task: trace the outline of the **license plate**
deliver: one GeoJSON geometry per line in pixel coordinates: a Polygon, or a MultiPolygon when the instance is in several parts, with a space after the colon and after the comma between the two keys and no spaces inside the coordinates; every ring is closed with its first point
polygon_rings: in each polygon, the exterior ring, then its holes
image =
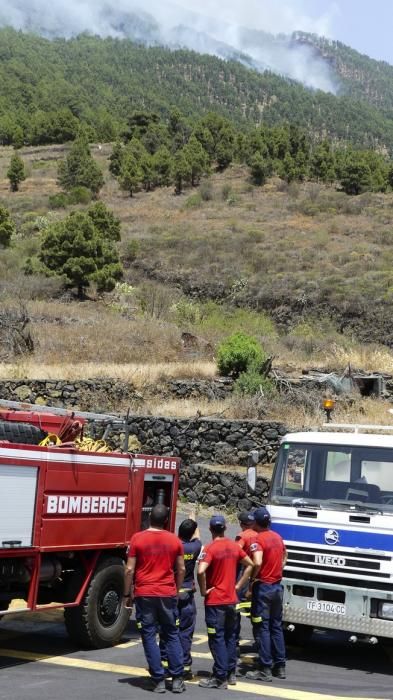
{"type": "Polygon", "coordinates": [[[346,615],[346,606],[342,604],[333,602],[325,601],[309,600],[306,605],[307,609],[311,611],[320,612],[338,615],[346,615]]]}

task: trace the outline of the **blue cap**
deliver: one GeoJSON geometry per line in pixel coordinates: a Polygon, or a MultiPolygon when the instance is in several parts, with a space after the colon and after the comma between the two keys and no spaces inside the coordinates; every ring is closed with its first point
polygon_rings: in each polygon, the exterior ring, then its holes
{"type": "Polygon", "coordinates": [[[220,527],[225,528],[226,526],[226,522],[224,516],[219,514],[216,514],[211,517],[209,525],[214,528],[220,527]]]}
{"type": "Polygon", "coordinates": [[[255,522],[259,525],[264,526],[268,525],[269,524],[271,519],[268,511],[265,507],[261,507],[257,509],[256,509],[254,513],[255,522]]]}
{"type": "Polygon", "coordinates": [[[251,524],[255,522],[255,517],[253,512],[250,512],[244,511],[239,514],[238,519],[241,524],[251,524]]]}

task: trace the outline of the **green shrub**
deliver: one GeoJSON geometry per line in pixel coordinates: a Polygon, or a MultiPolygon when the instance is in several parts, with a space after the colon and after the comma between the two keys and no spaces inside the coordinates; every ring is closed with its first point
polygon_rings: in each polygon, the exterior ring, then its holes
{"type": "Polygon", "coordinates": [[[213,188],[211,180],[205,180],[200,184],[199,189],[199,193],[203,201],[209,201],[213,200],[214,195],[213,188]]]}
{"type": "Polygon", "coordinates": [[[49,206],[51,209],[55,209],[66,208],[68,204],[68,198],[66,194],[64,193],[56,193],[58,194],[50,195],[49,198],[49,206]]]}
{"type": "Polygon", "coordinates": [[[78,186],[71,189],[68,195],[68,204],[90,204],[92,197],[92,192],[86,187],[82,186],[78,186]]]}
{"type": "Polygon", "coordinates": [[[236,394],[245,395],[253,395],[260,393],[267,397],[273,396],[276,392],[276,388],[273,380],[260,374],[257,368],[251,366],[247,371],[240,374],[235,383],[234,388],[236,394]]]}
{"type": "Polygon", "coordinates": [[[122,247],[122,258],[124,262],[130,263],[134,262],[138,256],[140,250],[140,246],[139,241],[133,239],[131,240],[125,241],[122,247]]]}
{"type": "Polygon", "coordinates": [[[187,325],[194,325],[200,323],[201,317],[201,309],[199,304],[183,298],[171,306],[170,312],[174,317],[176,324],[182,326],[187,325]]]}
{"type": "Polygon", "coordinates": [[[189,196],[186,201],[184,205],[186,209],[191,208],[195,208],[201,206],[202,202],[202,198],[201,194],[198,192],[189,196]]]}
{"type": "Polygon", "coordinates": [[[232,192],[232,188],[230,184],[226,183],[225,183],[222,188],[222,198],[225,202],[231,194],[232,192]]]}
{"type": "Polygon", "coordinates": [[[220,374],[237,378],[242,372],[246,372],[250,367],[259,368],[266,358],[264,351],[256,339],[241,332],[237,332],[232,335],[222,342],[218,348],[217,355],[217,363],[220,374]]]}
{"type": "MultiPolygon", "coordinates": [[[[268,315],[264,313],[242,308],[234,308],[229,306],[221,305],[214,301],[210,301],[199,305],[200,307],[200,325],[203,332],[212,331],[220,335],[229,335],[238,331],[245,333],[264,337],[266,336],[277,337],[277,331],[274,323],[268,315]]],[[[232,293],[235,293],[236,289],[232,288],[232,293]]]]}

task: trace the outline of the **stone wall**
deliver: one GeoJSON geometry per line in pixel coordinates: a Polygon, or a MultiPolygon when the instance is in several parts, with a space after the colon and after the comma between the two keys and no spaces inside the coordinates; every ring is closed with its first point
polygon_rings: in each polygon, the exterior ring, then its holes
{"type": "MultiPolygon", "coordinates": [[[[226,465],[237,464],[245,466],[249,450],[257,449],[260,453],[260,461],[264,464],[274,462],[281,436],[285,434],[286,428],[282,423],[247,420],[224,420],[200,418],[192,419],[180,419],[164,417],[140,416],[133,416],[130,423],[130,433],[138,438],[143,452],[161,454],[172,454],[181,457],[186,464],[203,462],[226,465]]],[[[115,436],[115,446],[122,444],[122,433],[115,436]]]]}
{"type": "Polygon", "coordinates": [[[169,380],[166,384],[166,390],[176,398],[206,398],[210,400],[223,400],[232,394],[234,382],[231,378],[223,378],[205,379],[196,380],[194,379],[188,380],[184,379],[176,380],[169,380]]]}
{"type": "Polygon", "coordinates": [[[118,405],[133,401],[141,397],[131,384],[109,379],[92,379],[90,380],[69,381],[59,380],[16,380],[0,381],[0,398],[6,400],[20,401],[70,409],[101,412],[115,411],[118,405]]]}
{"type": "Polygon", "coordinates": [[[202,504],[211,507],[241,511],[257,507],[265,503],[269,485],[268,478],[260,476],[257,477],[257,486],[255,494],[247,494],[246,485],[246,469],[241,473],[236,473],[229,471],[218,471],[210,469],[204,465],[197,464],[184,467],[180,476],[179,495],[189,502],[202,504]]]}
{"type": "MultiPolygon", "coordinates": [[[[110,379],[97,378],[82,381],[48,380],[6,380],[0,381],[0,398],[8,400],[23,401],[54,406],[65,406],[72,409],[76,407],[82,410],[100,411],[105,412],[120,410],[135,402],[142,403],[144,398],[131,384],[110,379]]],[[[222,400],[228,397],[233,392],[233,380],[229,378],[214,378],[210,379],[184,379],[163,381],[157,385],[144,387],[145,396],[160,396],[164,401],[167,396],[179,399],[192,398],[214,400],[222,400]]]]}

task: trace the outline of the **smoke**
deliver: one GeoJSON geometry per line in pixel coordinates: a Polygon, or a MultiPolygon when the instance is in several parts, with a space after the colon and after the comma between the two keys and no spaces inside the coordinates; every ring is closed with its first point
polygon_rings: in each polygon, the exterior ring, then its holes
{"type": "Polygon", "coordinates": [[[5,25],[26,31],[33,31],[48,37],[62,36],[67,38],[85,32],[102,36],[127,37],[149,45],[158,44],[174,47],[185,47],[200,52],[212,54],[228,59],[234,58],[258,70],[270,70],[301,82],[309,87],[335,93],[336,87],[331,69],[311,46],[294,43],[288,35],[296,30],[330,36],[332,23],[337,13],[336,3],[332,2],[327,12],[319,15],[312,14],[308,7],[310,0],[297,0],[277,2],[273,0],[227,0],[223,3],[216,0],[200,0],[196,13],[194,0],[180,0],[175,4],[168,0],[75,0],[1,0],[0,11],[0,25],[5,25]],[[284,33],[288,36],[273,37],[265,32],[284,33]]]}

